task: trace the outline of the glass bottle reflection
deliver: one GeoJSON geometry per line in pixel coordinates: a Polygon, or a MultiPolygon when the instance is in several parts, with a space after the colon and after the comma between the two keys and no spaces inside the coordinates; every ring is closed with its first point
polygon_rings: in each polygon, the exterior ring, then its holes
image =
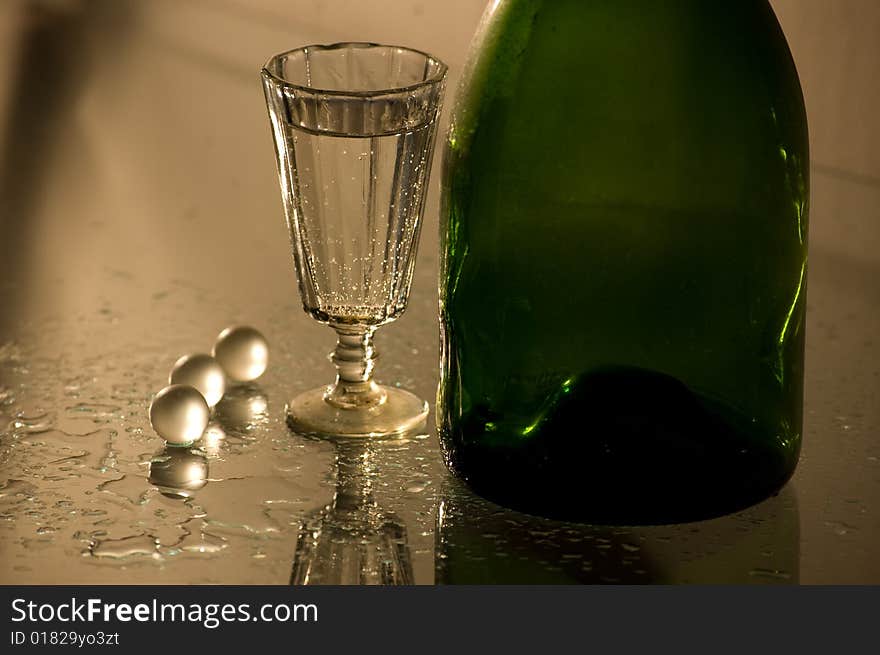
{"type": "Polygon", "coordinates": [[[405,525],[396,515],[381,508],[373,497],[373,485],[377,477],[375,462],[375,445],[352,441],[338,441],[336,457],[337,476],[335,493],[331,503],[305,518],[299,531],[290,580],[291,585],[401,585],[414,584],[405,525]]]}
{"type": "Polygon", "coordinates": [[[155,454],[151,460],[150,464],[148,481],[153,485],[165,496],[172,498],[189,498],[208,483],[209,467],[205,452],[199,448],[187,447],[166,446],[155,454]]]}
{"type": "Polygon", "coordinates": [[[795,491],[789,484],[778,495],[744,511],[713,520],[685,524],[641,527],[611,527],[562,522],[514,512],[478,497],[457,480],[448,480],[442,491],[436,526],[435,571],[437,584],[766,584],[797,583],[799,578],[799,515],[795,491]]]}

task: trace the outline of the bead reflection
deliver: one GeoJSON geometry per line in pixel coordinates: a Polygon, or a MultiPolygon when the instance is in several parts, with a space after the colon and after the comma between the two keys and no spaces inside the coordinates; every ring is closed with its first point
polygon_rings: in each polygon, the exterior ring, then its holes
{"type": "Polygon", "coordinates": [[[324,508],[306,517],[299,531],[290,580],[291,585],[399,585],[414,584],[405,525],[396,515],[381,508],[374,499],[373,487],[378,475],[375,463],[375,448],[380,445],[358,442],[337,442],[337,472],[336,489],[332,502],[324,508]]]}
{"type": "Polygon", "coordinates": [[[200,446],[208,458],[214,458],[219,456],[223,444],[227,436],[222,426],[215,420],[209,423],[202,437],[200,446]]]}
{"type": "Polygon", "coordinates": [[[258,384],[248,383],[230,388],[214,409],[214,419],[217,425],[223,429],[227,435],[238,436],[246,436],[268,420],[268,398],[258,384]]]}
{"type": "Polygon", "coordinates": [[[188,498],[207,484],[209,471],[208,462],[204,451],[196,448],[172,447],[164,448],[156,453],[150,462],[149,481],[164,495],[171,498],[188,498]]]}
{"type": "Polygon", "coordinates": [[[799,514],[794,489],[787,485],[779,495],[744,511],[716,519],[681,525],[637,527],[607,527],[556,521],[510,511],[475,495],[458,480],[448,479],[441,493],[436,532],[435,575],[437,584],[764,584],[797,583],[799,578],[799,514]]]}

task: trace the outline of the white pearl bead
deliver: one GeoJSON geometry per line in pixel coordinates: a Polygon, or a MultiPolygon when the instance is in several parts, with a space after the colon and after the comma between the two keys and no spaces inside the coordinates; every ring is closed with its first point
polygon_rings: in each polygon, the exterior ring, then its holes
{"type": "Polygon", "coordinates": [[[261,376],[266,369],[268,361],[268,343],[260,332],[250,326],[233,326],[225,329],[220,333],[213,349],[213,355],[220,364],[230,379],[239,382],[245,382],[254,380],[261,376]]]}
{"type": "Polygon", "coordinates": [[[195,354],[184,356],[177,360],[172,369],[169,379],[169,384],[182,384],[194,387],[202,394],[209,407],[214,407],[224,395],[226,386],[225,374],[223,369],[213,356],[206,354],[195,354]]]}
{"type": "Polygon", "coordinates": [[[170,444],[187,445],[200,438],[208,423],[210,410],[202,394],[192,386],[177,384],[163,388],[155,397],[149,408],[150,421],[156,432],[170,444]]]}

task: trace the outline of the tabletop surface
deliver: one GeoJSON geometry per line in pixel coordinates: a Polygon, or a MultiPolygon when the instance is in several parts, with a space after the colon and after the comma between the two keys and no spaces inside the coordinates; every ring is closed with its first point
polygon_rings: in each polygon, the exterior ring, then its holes
{"type": "Polygon", "coordinates": [[[173,583],[286,584],[290,582],[603,582],[880,583],[880,406],[880,170],[876,88],[851,96],[871,67],[846,48],[869,44],[880,25],[878,4],[848,0],[827,17],[821,2],[774,2],[799,64],[811,113],[813,158],[804,449],[794,480],[777,496],[738,514],[698,523],[644,528],[605,528],[532,518],[483,501],[450,477],[443,466],[432,419],[438,367],[437,287],[438,261],[436,166],[409,307],[403,318],[377,332],[378,380],[412,390],[433,404],[425,434],[355,449],[291,435],[282,418],[290,396],[332,380],[332,331],[312,321],[301,309],[283,218],[258,68],[272,54],[298,44],[352,39],[403,42],[431,51],[450,63],[450,97],[483,2],[463,0],[445,3],[379,0],[374,3],[264,0],[71,2],[9,2],[0,9],[0,243],[0,583],[173,583]],[[270,369],[254,384],[234,388],[219,405],[199,450],[168,454],[147,420],[148,405],[179,355],[209,351],[219,330],[237,322],[263,330],[270,343],[270,369]],[[822,59],[809,53],[816,30],[851,25],[855,33],[827,42],[822,59]],[[357,502],[344,507],[338,500],[354,489],[357,502]],[[353,563],[346,571],[331,569],[330,560],[353,563]]]}

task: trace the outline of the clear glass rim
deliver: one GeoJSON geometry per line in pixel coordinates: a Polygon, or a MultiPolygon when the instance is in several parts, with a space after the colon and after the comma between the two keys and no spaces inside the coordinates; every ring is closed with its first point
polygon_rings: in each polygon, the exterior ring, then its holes
{"type": "Polygon", "coordinates": [[[445,78],[448,68],[444,62],[432,55],[423,51],[405,46],[367,42],[357,42],[353,41],[328,44],[315,44],[298,47],[274,55],[267,60],[262,69],[262,74],[268,77],[276,83],[285,87],[296,89],[307,93],[333,96],[366,98],[410,92],[422,88],[437,85],[445,78]],[[372,48],[390,48],[402,50],[422,56],[428,61],[435,62],[438,66],[437,71],[429,77],[421,81],[405,86],[362,91],[334,89],[324,89],[296,83],[285,79],[273,73],[269,68],[273,62],[283,57],[306,52],[311,49],[316,50],[339,50],[345,48],[367,49],[372,48]]]}

